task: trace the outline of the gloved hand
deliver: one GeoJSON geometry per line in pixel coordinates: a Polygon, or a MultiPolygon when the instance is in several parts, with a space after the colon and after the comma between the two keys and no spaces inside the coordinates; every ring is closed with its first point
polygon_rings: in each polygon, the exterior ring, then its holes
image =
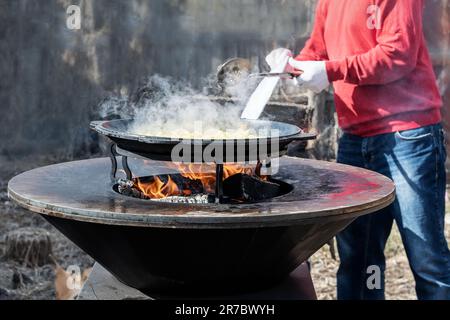
{"type": "Polygon", "coordinates": [[[287,72],[293,72],[294,68],[288,64],[287,63],[288,59],[294,56],[291,51],[291,50],[283,48],[279,48],[274,50],[266,57],[266,61],[270,67],[272,72],[280,72],[278,73],[287,72]],[[284,70],[279,70],[279,66],[285,64],[286,64],[286,66],[284,70]]]}
{"type": "Polygon", "coordinates": [[[296,80],[298,84],[303,86],[308,89],[312,90],[313,92],[318,93],[324,90],[330,86],[330,84],[327,73],[326,69],[326,65],[325,61],[297,61],[290,57],[288,64],[292,67],[303,72],[296,80]]]}

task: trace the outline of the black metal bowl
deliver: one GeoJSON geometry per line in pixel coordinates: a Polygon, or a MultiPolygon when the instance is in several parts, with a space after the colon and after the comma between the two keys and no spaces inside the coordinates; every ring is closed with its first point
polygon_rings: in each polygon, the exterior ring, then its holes
{"type": "Polygon", "coordinates": [[[120,280],[152,297],[204,297],[219,296],[251,292],[269,288],[276,285],[331,238],[353,221],[354,217],[319,219],[305,223],[282,227],[227,229],[181,229],[123,226],[82,222],[44,215],[47,220],[120,280]]]}
{"type": "MultiPolygon", "coordinates": [[[[54,226],[123,282],[152,296],[221,296],[231,293],[253,291],[276,284],[357,217],[380,210],[393,202],[395,187],[388,178],[367,170],[331,163],[302,159],[282,157],[279,164],[279,171],[273,178],[289,183],[293,188],[291,192],[264,202],[245,204],[176,204],[142,200],[121,195],[113,190],[108,179],[108,159],[95,159],[59,164],[33,170],[14,177],[8,184],[8,197],[23,207],[43,215],[54,226]]],[[[145,173],[152,176],[177,172],[155,161],[137,159],[135,163],[139,177],[145,173]]]]}
{"type": "Polygon", "coordinates": [[[176,162],[214,162],[218,163],[258,161],[283,156],[287,150],[288,145],[293,141],[312,140],[316,138],[316,134],[305,133],[297,126],[280,122],[259,120],[254,121],[248,120],[241,120],[257,132],[261,128],[276,130],[279,134],[275,136],[263,136],[253,139],[226,139],[222,140],[200,139],[186,139],[174,137],[157,137],[140,135],[129,131],[134,119],[107,121],[97,121],[91,122],[91,128],[115,142],[120,149],[154,160],[167,161],[174,161],[172,154],[175,152],[179,159],[184,159],[176,162]],[[205,157],[206,152],[211,155],[210,159],[205,157]],[[211,157],[215,160],[210,161],[211,157]]]}

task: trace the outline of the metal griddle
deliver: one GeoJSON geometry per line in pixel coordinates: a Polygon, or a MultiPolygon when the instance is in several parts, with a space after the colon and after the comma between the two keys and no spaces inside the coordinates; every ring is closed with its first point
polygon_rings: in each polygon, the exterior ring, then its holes
{"type": "Polygon", "coordinates": [[[185,162],[199,162],[195,152],[204,152],[205,148],[215,143],[222,150],[220,158],[216,153],[216,163],[231,162],[239,162],[238,153],[243,158],[242,152],[245,156],[245,161],[257,161],[280,157],[286,153],[288,145],[294,141],[301,141],[312,140],[316,138],[316,134],[308,133],[303,132],[300,128],[294,125],[279,122],[259,120],[254,121],[248,120],[241,120],[257,132],[262,128],[270,128],[270,130],[278,130],[279,136],[266,136],[255,139],[226,139],[222,140],[196,139],[190,140],[174,137],[160,137],[140,135],[130,131],[130,126],[134,119],[121,120],[103,121],[95,121],[91,123],[91,128],[101,134],[109,138],[121,149],[149,159],[163,161],[172,161],[172,152],[175,146],[185,145],[185,150],[191,150],[191,155],[182,155],[189,160],[185,162]],[[278,139],[278,147],[274,149],[273,145],[274,139],[278,139]],[[233,156],[229,155],[233,149],[233,156]]]}

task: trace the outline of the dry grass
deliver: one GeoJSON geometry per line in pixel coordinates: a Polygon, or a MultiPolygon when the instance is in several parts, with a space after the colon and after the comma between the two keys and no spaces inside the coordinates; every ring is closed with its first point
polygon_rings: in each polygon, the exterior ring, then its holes
{"type": "MultiPolygon", "coordinates": [[[[386,248],[387,267],[386,274],[386,298],[392,300],[407,300],[416,299],[415,288],[415,284],[402,243],[398,229],[394,226],[386,248]]],[[[336,273],[340,262],[332,260],[328,245],[325,246],[311,258],[312,270],[312,275],[313,279],[319,299],[328,299],[326,300],[336,299],[336,273]]],[[[450,201],[447,205],[446,230],[447,239],[450,243],[450,201]]]]}

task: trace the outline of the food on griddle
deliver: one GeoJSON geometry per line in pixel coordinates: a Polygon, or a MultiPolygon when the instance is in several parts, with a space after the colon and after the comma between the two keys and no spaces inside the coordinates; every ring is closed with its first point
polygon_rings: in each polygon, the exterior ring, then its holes
{"type": "Polygon", "coordinates": [[[141,124],[132,125],[129,131],[134,134],[146,136],[161,137],[171,138],[190,139],[218,140],[225,139],[251,139],[262,138],[270,136],[270,128],[258,128],[257,130],[244,122],[234,123],[227,123],[228,127],[212,127],[200,121],[199,122],[178,124],[178,125],[175,129],[174,126],[167,126],[167,123],[161,126],[157,125],[151,125],[145,126],[141,124]]]}

